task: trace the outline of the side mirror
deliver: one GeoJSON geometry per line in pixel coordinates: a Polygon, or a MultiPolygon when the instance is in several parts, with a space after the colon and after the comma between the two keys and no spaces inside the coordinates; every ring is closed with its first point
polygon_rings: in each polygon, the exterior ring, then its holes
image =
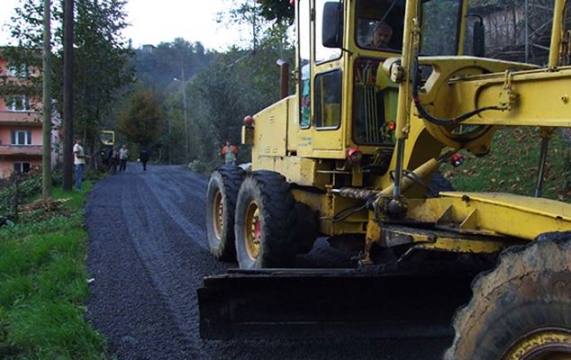
{"type": "Polygon", "coordinates": [[[471,16],[477,16],[479,19],[479,21],[476,21],[473,26],[473,36],[472,47],[473,55],[477,57],[485,57],[485,27],[483,23],[483,19],[480,16],[474,15],[471,16]]]}
{"type": "Polygon", "coordinates": [[[342,48],[343,36],[343,9],[342,2],[326,2],[323,9],[322,30],[322,45],[327,48],[342,48]]]}

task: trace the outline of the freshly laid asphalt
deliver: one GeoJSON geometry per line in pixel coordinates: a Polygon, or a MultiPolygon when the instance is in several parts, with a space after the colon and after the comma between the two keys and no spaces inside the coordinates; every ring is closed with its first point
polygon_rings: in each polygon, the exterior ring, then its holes
{"type": "MultiPolygon", "coordinates": [[[[205,220],[205,197],[208,178],[180,166],[166,166],[150,165],[145,173],[139,163],[128,164],[126,172],[110,176],[97,183],[89,195],[86,207],[86,225],[89,237],[88,262],[88,275],[90,279],[90,296],[86,304],[86,318],[107,339],[109,356],[121,359],[177,360],[200,359],[293,359],[385,359],[389,360],[410,359],[439,360],[452,339],[414,339],[386,340],[339,338],[333,336],[328,339],[286,340],[250,339],[246,340],[202,340],[199,335],[198,324],[199,315],[196,292],[205,276],[224,273],[227,269],[237,267],[236,263],[220,263],[211,256],[206,245],[205,220]]],[[[300,263],[315,261],[314,266],[319,266],[319,258],[324,254],[338,262],[339,267],[352,266],[338,251],[326,247],[312,260],[312,253],[300,263]]]]}

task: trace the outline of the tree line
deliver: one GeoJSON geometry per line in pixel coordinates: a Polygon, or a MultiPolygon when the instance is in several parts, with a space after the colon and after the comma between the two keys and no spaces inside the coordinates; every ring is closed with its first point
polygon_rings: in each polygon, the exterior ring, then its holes
{"type": "MultiPolygon", "coordinates": [[[[293,59],[293,47],[283,39],[288,20],[265,19],[262,14],[268,6],[263,3],[250,0],[235,4],[233,9],[221,15],[236,23],[249,22],[252,26],[252,46],[234,46],[223,52],[208,50],[199,42],[191,42],[181,38],[140,49],[132,49],[128,41],[121,37],[121,32],[126,26],[125,0],[75,0],[74,26],[73,125],[74,132],[84,137],[89,152],[98,153],[100,130],[116,130],[118,143],[130,143],[131,153],[137,153],[139,146],[153,149],[153,160],[164,163],[181,164],[192,161],[200,170],[207,170],[218,163],[217,152],[227,138],[238,144],[242,119],[277,100],[279,95],[279,72],[275,63],[277,58],[293,59]]],[[[10,26],[14,45],[4,48],[3,54],[12,65],[29,69],[39,69],[39,74],[22,73],[19,83],[10,82],[5,74],[0,74],[0,96],[21,93],[40,96],[42,76],[51,76],[55,109],[61,119],[63,112],[63,38],[64,0],[54,1],[51,12],[53,28],[52,47],[52,69],[42,69],[41,63],[43,0],[24,0],[16,10],[10,26]]],[[[246,160],[248,150],[244,149],[240,154],[246,160]]],[[[62,124],[53,124],[54,128],[62,124]]]]}

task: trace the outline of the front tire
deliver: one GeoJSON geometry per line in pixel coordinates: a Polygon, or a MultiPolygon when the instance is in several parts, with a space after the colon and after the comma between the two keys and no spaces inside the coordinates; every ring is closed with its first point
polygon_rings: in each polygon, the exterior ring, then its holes
{"type": "Polygon", "coordinates": [[[243,269],[287,267],[292,265],[296,251],[296,244],[295,240],[297,216],[295,209],[295,200],[284,177],[277,173],[269,171],[258,171],[250,174],[243,182],[238,195],[236,209],[235,227],[236,247],[239,267],[243,269]]]}
{"type": "Polygon", "coordinates": [[[473,298],[469,304],[458,312],[454,321],[456,335],[452,345],[445,354],[445,360],[520,360],[567,359],[571,358],[571,238],[569,233],[548,233],[541,236],[535,241],[527,246],[508,249],[501,254],[498,266],[492,272],[481,274],[473,283],[473,298]]]}
{"type": "Polygon", "coordinates": [[[213,172],[208,183],[206,207],[206,224],[208,243],[210,251],[217,260],[224,261],[236,261],[236,256],[234,226],[236,199],[241,183],[244,177],[244,171],[238,167],[231,165],[224,165],[213,172]]]}
{"type": "Polygon", "coordinates": [[[295,209],[297,217],[296,236],[297,249],[296,253],[301,254],[306,254],[311,251],[317,238],[318,221],[316,215],[308,205],[300,202],[295,202],[295,209]]]}

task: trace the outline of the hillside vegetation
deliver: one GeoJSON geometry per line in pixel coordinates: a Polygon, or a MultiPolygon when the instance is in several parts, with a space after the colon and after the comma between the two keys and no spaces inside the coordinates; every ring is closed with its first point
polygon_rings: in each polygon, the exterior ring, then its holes
{"type": "MultiPolygon", "coordinates": [[[[454,168],[448,164],[443,167],[443,174],[451,180],[456,189],[467,191],[480,191],[503,192],[529,196],[533,196],[536,188],[541,145],[541,139],[537,128],[506,127],[499,130],[495,135],[493,139],[491,152],[486,156],[479,158],[465,152],[466,161],[460,167],[454,168]]],[[[547,160],[545,167],[543,190],[543,197],[569,202],[571,194],[570,184],[571,176],[571,154],[569,146],[561,130],[555,130],[549,146],[547,160]]]]}

